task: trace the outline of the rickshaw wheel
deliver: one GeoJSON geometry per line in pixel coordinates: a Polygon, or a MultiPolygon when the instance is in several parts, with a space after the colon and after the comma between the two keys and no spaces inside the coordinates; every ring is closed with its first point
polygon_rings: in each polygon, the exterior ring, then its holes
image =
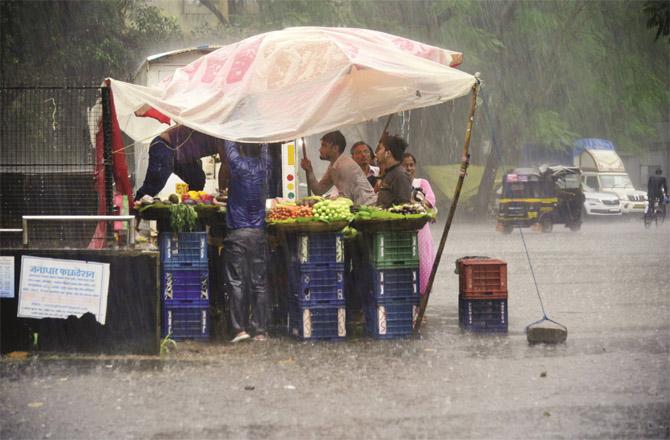
{"type": "Polygon", "coordinates": [[[552,232],[553,228],[553,223],[550,217],[546,216],[541,218],[540,223],[541,227],[541,231],[544,233],[548,233],[552,232]]]}

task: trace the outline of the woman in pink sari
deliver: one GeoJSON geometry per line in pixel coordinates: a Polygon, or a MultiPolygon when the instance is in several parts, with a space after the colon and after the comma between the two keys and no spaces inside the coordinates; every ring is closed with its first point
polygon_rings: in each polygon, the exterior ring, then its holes
{"type": "MultiPolygon", "coordinates": [[[[419,255],[420,265],[419,269],[420,287],[421,296],[425,294],[425,290],[429,279],[434,259],[433,246],[433,242],[428,222],[418,233],[419,255]]],[[[416,159],[411,153],[404,153],[402,164],[405,168],[412,179],[412,188],[421,190],[425,197],[425,203],[431,207],[435,207],[435,196],[429,183],[426,179],[416,178],[416,159]]]]}

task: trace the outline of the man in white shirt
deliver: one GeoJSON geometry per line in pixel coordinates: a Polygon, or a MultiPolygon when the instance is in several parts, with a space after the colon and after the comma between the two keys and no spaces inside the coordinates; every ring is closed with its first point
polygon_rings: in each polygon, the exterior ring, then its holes
{"type": "Polygon", "coordinates": [[[329,161],[330,165],[321,180],[317,182],[310,159],[302,158],[301,166],[306,172],[308,181],[311,189],[317,196],[326,193],[334,184],[340,195],[349,198],[357,205],[372,205],[376,203],[377,197],[361,167],[349,156],[343,154],[346,146],[346,139],[340,131],[336,131],[325,134],[321,139],[320,159],[329,161]]]}
{"type": "Polygon", "coordinates": [[[377,176],[379,176],[380,171],[379,167],[371,165],[374,154],[372,149],[369,145],[362,141],[358,141],[351,146],[350,153],[352,158],[361,168],[370,184],[374,188],[377,176]]]}

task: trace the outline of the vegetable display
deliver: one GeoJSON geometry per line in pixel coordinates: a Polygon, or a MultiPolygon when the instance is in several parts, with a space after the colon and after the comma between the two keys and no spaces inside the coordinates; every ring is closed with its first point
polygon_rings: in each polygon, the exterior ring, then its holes
{"type": "Polygon", "coordinates": [[[270,210],[267,216],[268,223],[287,223],[320,222],[329,223],[345,221],[349,222],[353,220],[360,222],[380,220],[397,220],[408,219],[435,218],[436,210],[427,210],[420,203],[410,203],[393,206],[387,210],[373,206],[353,206],[353,202],[349,199],[341,197],[334,200],[326,199],[316,196],[303,198],[297,202],[287,202],[279,203],[270,210]]]}
{"type": "Polygon", "coordinates": [[[434,210],[427,211],[421,204],[415,203],[406,203],[408,204],[395,205],[387,210],[373,206],[362,206],[358,208],[355,218],[356,221],[377,220],[387,220],[411,218],[420,218],[426,216],[434,218],[435,214],[434,210]]]}
{"type": "Polygon", "coordinates": [[[300,206],[293,204],[288,203],[284,204],[280,204],[271,209],[267,216],[267,220],[270,222],[275,222],[289,220],[294,220],[300,217],[305,218],[313,217],[313,209],[309,206],[300,206]]]}
{"type": "Polygon", "coordinates": [[[325,200],[318,202],[313,206],[314,216],[317,219],[324,222],[347,221],[351,220],[353,216],[350,209],[353,203],[350,199],[341,197],[335,200],[325,200]]]}
{"type": "Polygon", "coordinates": [[[190,232],[195,228],[198,215],[193,207],[185,204],[174,204],[169,206],[170,214],[170,226],[173,232],[190,232]]]}

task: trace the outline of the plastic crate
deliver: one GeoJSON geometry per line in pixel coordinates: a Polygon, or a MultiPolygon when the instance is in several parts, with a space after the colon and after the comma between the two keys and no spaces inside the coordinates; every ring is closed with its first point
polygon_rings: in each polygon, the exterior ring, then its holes
{"type": "Polygon", "coordinates": [[[207,240],[207,232],[184,232],[179,234],[167,233],[163,233],[159,234],[159,245],[161,257],[161,262],[165,268],[182,267],[207,267],[208,263],[207,240]]]}
{"type": "Polygon", "coordinates": [[[418,301],[419,295],[419,268],[407,268],[379,269],[374,267],[370,267],[371,279],[370,294],[370,298],[375,300],[394,299],[412,301],[418,301]]]}
{"type": "Polygon", "coordinates": [[[336,264],[344,263],[344,249],[342,233],[336,232],[314,232],[312,233],[305,233],[293,234],[288,237],[289,248],[291,256],[292,263],[303,264],[317,264],[319,263],[336,264]]]}
{"type": "Polygon", "coordinates": [[[346,336],[346,309],[344,305],[340,306],[327,306],[303,307],[292,300],[289,304],[289,316],[288,327],[289,335],[305,340],[343,340],[346,336]]]}
{"type": "Polygon", "coordinates": [[[378,268],[397,268],[418,267],[419,261],[419,254],[417,233],[414,231],[404,231],[400,232],[380,232],[376,233],[371,237],[370,250],[370,259],[373,265],[378,268]]]}
{"type": "Polygon", "coordinates": [[[367,334],[377,339],[390,339],[408,337],[412,335],[414,325],[418,316],[419,306],[418,297],[417,300],[395,300],[373,301],[365,305],[366,325],[366,330],[367,334]]]}
{"type": "Polygon", "coordinates": [[[162,331],[162,338],[168,335],[173,339],[177,340],[186,339],[209,339],[209,301],[175,301],[163,304],[163,318],[161,327],[162,331]]]}
{"type": "Polygon", "coordinates": [[[474,299],[506,299],[508,294],[507,285],[507,263],[501,260],[495,259],[466,259],[460,261],[458,270],[459,274],[459,291],[465,298],[474,299]]]}
{"type": "Polygon", "coordinates": [[[182,300],[209,300],[209,272],[207,269],[175,268],[165,268],[162,272],[161,287],[162,297],[163,301],[182,300]]]}
{"type": "Polygon", "coordinates": [[[459,296],[459,326],[464,329],[479,332],[508,332],[508,303],[506,299],[494,300],[485,300],[477,299],[473,300],[465,299],[463,296],[459,296]]]}
{"type": "Polygon", "coordinates": [[[289,270],[289,292],[290,300],[296,301],[303,306],[327,305],[336,306],[344,305],[345,299],[344,276],[344,264],[317,264],[305,265],[293,264],[289,270]]]}

